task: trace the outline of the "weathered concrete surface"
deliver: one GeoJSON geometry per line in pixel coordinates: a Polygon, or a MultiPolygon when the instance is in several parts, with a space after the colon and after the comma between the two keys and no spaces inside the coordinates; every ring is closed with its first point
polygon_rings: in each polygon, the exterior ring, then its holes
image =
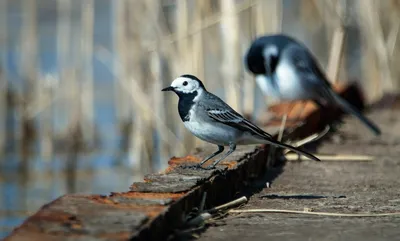
{"type": "MultiPolygon", "coordinates": [[[[324,212],[349,213],[367,213],[400,212],[400,109],[385,108],[380,107],[367,115],[381,127],[383,136],[377,137],[373,136],[358,120],[352,117],[346,117],[342,126],[328,138],[324,139],[318,149],[318,153],[360,155],[377,155],[375,162],[345,162],[341,161],[316,163],[312,162],[289,162],[284,166],[270,169],[264,180],[252,185],[253,190],[263,189],[254,194],[246,205],[239,209],[247,209],[259,208],[301,210],[305,208],[311,208],[315,211],[324,212]],[[271,188],[265,188],[265,182],[272,182],[271,188]]],[[[274,214],[258,213],[256,214],[231,214],[216,225],[211,227],[202,233],[199,240],[203,241],[224,240],[261,240],[351,240],[355,241],[384,240],[400,240],[400,216],[384,217],[334,217],[314,216],[298,214],[274,214]]]]}
{"type": "MultiPolygon", "coordinates": [[[[44,206],[35,214],[29,218],[19,227],[14,230],[5,240],[164,240],[173,230],[181,227],[184,222],[184,218],[194,207],[198,207],[203,193],[207,191],[206,207],[212,207],[230,201],[239,191],[244,190],[250,181],[263,175],[267,168],[266,163],[268,147],[240,146],[234,153],[227,158],[218,166],[218,170],[211,171],[182,169],[178,165],[200,162],[203,157],[215,151],[215,147],[202,149],[191,155],[180,158],[172,158],[169,162],[170,166],[163,173],[147,175],[143,182],[133,183],[130,192],[120,193],[114,193],[105,196],[91,195],[66,195],[44,206]]],[[[295,128],[292,132],[291,137],[298,137],[311,134],[326,123],[338,118],[338,111],[329,109],[319,110],[312,106],[305,108],[304,125],[295,128]]],[[[354,103],[361,103],[356,88],[342,88],[340,92],[345,95],[354,103]]],[[[277,110],[283,110],[279,106],[277,110]]]]}

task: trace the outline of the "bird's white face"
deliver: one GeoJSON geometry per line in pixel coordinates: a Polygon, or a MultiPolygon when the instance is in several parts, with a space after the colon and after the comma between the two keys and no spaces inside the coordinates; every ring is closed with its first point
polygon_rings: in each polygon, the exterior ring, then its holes
{"type": "Polygon", "coordinates": [[[267,45],[264,49],[262,55],[263,53],[264,58],[269,58],[269,56],[278,56],[279,51],[277,46],[272,44],[267,45]]]}
{"type": "Polygon", "coordinates": [[[172,82],[171,87],[173,87],[176,92],[188,93],[192,93],[201,89],[200,84],[197,80],[186,77],[178,77],[172,82]]]}

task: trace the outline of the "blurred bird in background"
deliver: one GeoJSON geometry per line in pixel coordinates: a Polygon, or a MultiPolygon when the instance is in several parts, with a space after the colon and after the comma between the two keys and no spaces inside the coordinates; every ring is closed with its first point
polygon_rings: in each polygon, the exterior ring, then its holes
{"type": "Polygon", "coordinates": [[[376,135],[380,135],[381,132],[378,126],[365,117],[362,113],[336,93],[333,90],[325,75],[321,70],[317,61],[309,50],[303,44],[291,37],[280,34],[275,35],[261,36],[253,41],[245,56],[245,64],[247,69],[255,75],[257,84],[264,94],[281,100],[291,101],[300,100],[311,100],[321,107],[330,106],[339,106],[346,112],[355,116],[376,135]]]}

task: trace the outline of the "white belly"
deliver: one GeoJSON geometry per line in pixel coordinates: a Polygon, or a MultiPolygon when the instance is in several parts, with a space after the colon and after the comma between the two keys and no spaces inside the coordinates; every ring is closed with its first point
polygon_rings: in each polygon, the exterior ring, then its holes
{"type": "Polygon", "coordinates": [[[231,143],[236,143],[237,139],[237,132],[232,128],[228,126],[224,126],[222,129],[222,124],[213,124],[202,122],[201,123],[194,121],[187,121],[183,123],[187,129],[194,135],[204,141],[219,145],[227,146],[231,143]]]}
{"type": "Polygon", "coordinates": [[[272,86],[272,80],[268,77],[264,75],[257,75],[256,78],[256,82],[258,86],[261,90],[265,96],[274,98],[275,99],[280,99],[280,95],[279,94],[276,90],[274,86],[272,86]]]}
{"type": "Polygon", "coordinates": [[[310,94],[298,80],[298,76],[293,69],[285,62],[281,62],[278,66],[275,73],[276,82],[279,92],[280,99],[289,101],[296,100],[305,100],[310,98],[310,94]]]}

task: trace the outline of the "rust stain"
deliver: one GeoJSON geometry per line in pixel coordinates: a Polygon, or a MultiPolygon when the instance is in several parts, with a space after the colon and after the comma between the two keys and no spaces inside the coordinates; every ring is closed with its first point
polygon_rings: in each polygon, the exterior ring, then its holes
{"type": "Polygon", "coordinates": [[[113,196],[115,195],[127,197],[138,198],[144,198],[165,199],[170,198],[174,200],[176,200],[180,198],[186,194],[187,193],[148,193],[129,191],[131,192],[119,193],[113,193],[109,196],[113,196]]]}
{"type": "Polygon", "coordinates": [[[161,174],[167,174],[174,170],[174,167],[170,165],[163,171],[159,172],[161,174]]]}
{"type": "Polygon", "coordinates": [[[228,167],[228,169],[232,169],[236,167],[237,165],[237,161],[222,161],[220,164],[224,165],[228,167]]]}
{"type": "Polygon", "coordinates": [[[187,163],[197,163],[201,161],[200,159],[192,155],[186,155],[188,156],[178,158],[176,157],[171,158],[168,162],[169,165],[177,165],[187,163]]]}
{"type": "Polygon", "coordinates": [[[73,215],[70,214],[65,212],[59,211],[51,210],[51,212],[46,210],[42,210],[35,215],[31,217],[31,221],[33,220],[37,220],[53,222],[58,222],[62,223],[69,222],[73,216],[73,215]]]}
{"type": "Polygon", "coordinates": [[[294,118],[298,118],[303,120],[307,118],[309,114],[317,110],[318,108],[313,102],[309,101],[296,101],[294,102],[283,102],[279,104],[273,105],[267,109],[271,112],[275,114],[274,115],[281,117],[287,113],[288,115],[288,119],[294,118]]]}
{"type": "MultiPolygon", "coordinates": [[[[115,202],[109,199],[110,197],[114,197],[119,195],[122,196],[127,197],[131,197],[132,199],[139,198],[151,198],[152,194],[153,194],[153,198],[157,198],[158,194],[154,193],[147,193],[148,194],[140,193],[144,195],[142,195],[138,194],[130,195],[127,193],[113,193],[112,195],[108,196],[101,196],[97,195],[89,196],[88,198],[93,201],[111,206],[116,208],[123,209],[131,210],[141,212],[145,214],[151,218],[156,216],[158,215],[165,210],[168,206],[154,204],[156,205],[142,205],[131,203],[130,204],[115,202]]],[[[183,194],[176,194],[176,196],[172,195],[170,195],[176,199],[181,197],[177,195],[185,195],[183,194]]]]}
{"type": "MultiPolygon", "coordinates": [[[[16,231],[15,231],[9,236],[4,239],[4,241],[14,240],[23,241],[30,241],[34,240],[47,241],[61,240],[65,240],[65,237],[63,237],[63,234],[59,234],[59,236],[53,235],[51,235],[47,233],[37,232],[33,232],[24,228],[24,230],[16,231]]],[[[73,234],[75,235],[68,235],[68,238],[83,236],[84,235],[79,235],[73,234]]]]}
{"type": "Polygon", "coordinates": [[[304,122],[308,120],[312,114],[316,112],[318,108],[313,102],[305,101],[299,101],[291,103],[284,103],[271,106],[270,109],[274,116],[264,124],[270,126],[280,126],[282,121],[283,116],[287,113],[286,127],[295,127],[304,122]],[[290,110],[286,107],[291,104],[290,110]]]}
{"type": "Polygon", "coordinates": [[[128,240],[135,235],[135,233],[125,232],[120,232],[118,233],[105,233],[100,236],[101,238],[109,240],[128,240]]]}
{"type": "Polygon", "coordinates": [[[96,202],[104,204],[111,205],[116,204],[111,200],[109,200],[107,196],[93,195],[91,196],[89,196],[88,199],[89,199],[96,202]]]}
{"type": "MultiPolygon", "coordinates": [[[[274,117],[265,124],[269,125],[276,126],[281,124],[282,117],[287,113],[287,120],[286,127],[292,127],[297,125],[304,121],[308,120],[308,119],[312,113],[316,112],[320,108],[312,101],[286,101],[270,106],[268,109],[269,112],[274,114],[274,117]]],[[[334,85],[333,88],[339,94],[345,91],[348,86],[339,83],[334,85]]]]}
{"type": "Polygon", "coordinates": [[[109,206],[121,209],[123,209],[141,212],[145,214],[150,217],[154,217],[158,215],[165,210],[168,206],[154,204],[156,205],[141,205],[132,203],[130,204],[114,202],[108,199],[108,197],[104,197],[99,199],[98,197],[91,197],[90,199],[97,202],[109,205],[109,206]]]}

